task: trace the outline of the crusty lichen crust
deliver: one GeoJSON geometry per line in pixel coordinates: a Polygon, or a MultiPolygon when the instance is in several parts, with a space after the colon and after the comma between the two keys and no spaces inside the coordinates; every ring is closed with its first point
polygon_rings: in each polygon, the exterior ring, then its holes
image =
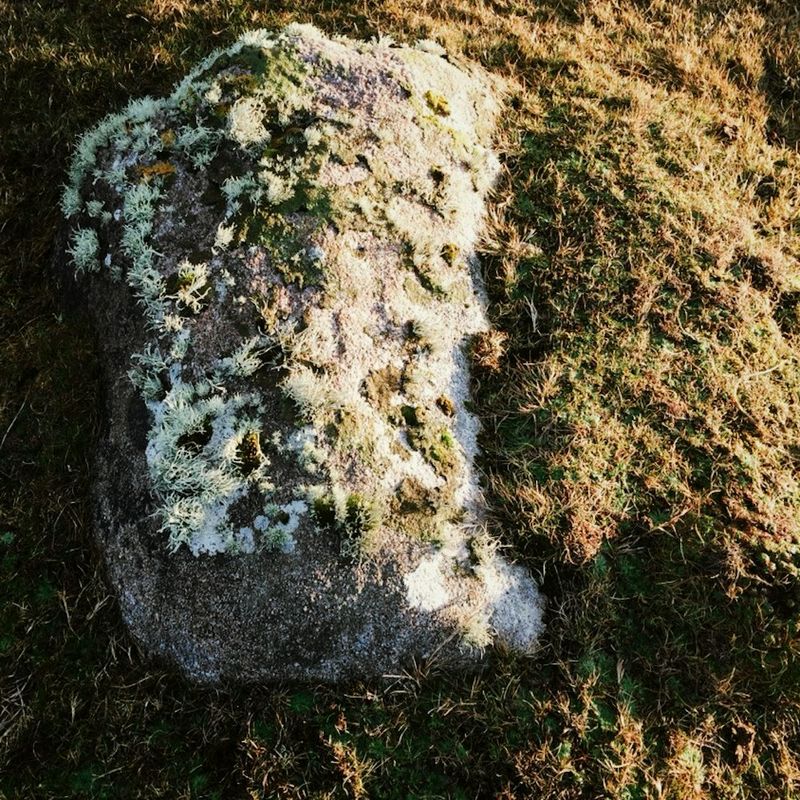
{"type": "MultiPolygon", "coordinates": [[[[77,145],[62,203],[71,228],[69,251],[77,273],[97,273],[128,284],[146,319],[150,341],[131,357],[130,376],[150,412],[145,456],[166,547],[202,554],[244,554],[270,547],[290,554],[305,525],[330,531],[345,559],[361,559],[388,532],[430,541],[434,555],[406,579],[410,604],[428,610],[436,609],[449,579],[442,558],[478,574],[497,562],[492,548],[481,567],[467,543],[480,523],[480,492],[473,468],[478,423],[469,411],[465,340],[488,325],[475,281],[473,250],[487,192],[498,167],[488,144],[498,108],[486,76],[455,63],[433,42],[398,49],[389,39],[367,44],[331,40],[311,26],[292,25],[278,33],[252,32],[206,58],[166,99],[140,99],[100,122],[77,145]]],[[[490,618],[482,611],[477,629],[471,616],[470,636],[482,646],[490,618]]],[[[518,573],[506,572],[503,580],[520,582],[518,573]]]]}

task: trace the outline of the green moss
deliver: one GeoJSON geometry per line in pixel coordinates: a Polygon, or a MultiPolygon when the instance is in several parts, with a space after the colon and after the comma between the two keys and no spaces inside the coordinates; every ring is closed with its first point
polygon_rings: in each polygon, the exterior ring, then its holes
{"type": "Polygon", "coordinates": [[[400,407],[400,414],[405,425],[412,427],[417,427],[421,425],[424,418],[424,409],[418,407],[405,404],[400,407]]]}
{"type": "MultiPolygon", "coordinates": [[[[441,476],[448,481],[455,476],[459,461],[452,433],[447,425],[436,422],[429,411],[423,407],[405,404],[400,406],[397,414],[392,420],[395,424],[404,425],[410,446],[421,453],[441,476]]],[[[440,400],[452,407],[452,401],[442,395],[437,402],[438,406],[440,400]]],[[[447,412],[439,406],[443,414],[447,412]]]]}
{"type": "Polygon", "coordinates": [[[400,483],[390,503],[391,525],[411,536],[427,543],[440,543],[443,539],[442,526],[456,517],[456,510],[452,502],[453,494],[453,487],[449,485],[439,488],[431,489],[424,487],[416,478],[406,477],[400,483]]]}
{"type": "MultiPolygon", "coordinates": [[[[251,245],[260,245],[266,248],[272,265],[281,275],[286,283],[296,283],[300,289],[312,285],[318,285],[322,282],[324,275],[320,262],[310,257],[304,244],[300,226],[291,222],[281,213],[266,212],[258,214],[254,213],[244,213],[239,216],[238,236],[241,243],[251,245]]],[[[305,228],[313,228],[317,226],[316,221],[305,219],[305,228]]]]}
{"type": "Polygon", "coordinates": [[[330,493],[315,499],[312,504],[312,512],[318,525],[336,535],[339,539],[340,555],[349,560],[355,559],[367,552],[371,543],[369,535],[377,530],[383,519],[383,513],[381,507],[377,501],[357,493],[350,493],[343,502],[330,493]]]}
{"type": "Polygon", "coordinates": [[[304,88],[309,69],[308,65],[303,62],[289,46],[278,46],[271,50],[262,73],[263,74],[262,85],[267,88],[270,94],[277,97],[293,97],[304,88]]]}
{"type": "Polygon", "coordinates": [[[389,413],[393,396],[401,390],[402,371],[394,365],[389,365],[381,369],[371,371],[363,383],[363,393],[374,407],[384,413],[389,413]]]}
{"type": "Polygon", "coordinates": [[[451,431],[446,425],[428,422],[427,420],[420,421],[418,408],[415,412],[418,422],[414,425],[410,425],[407,429],[408,443],[421,454],[442,477],[448,480],[453,478],[458,468],[459,461],[451,431]]]}
{"type": "Polygon", "coordinates": [[[357,455],[362,463],[377,470],[376,455],[376,444],[369,432],[370,428],[366,427],[364,418],[357,412],[351,409],[342,409],[335,412],[327,430],[335,449],[350,456],[357,455]]]}
{"type": "Polygon", "coordinates": [[[349,494],[346,502],[344,518],[341,522],[340,531],[343,542],[343,550],[352,553],[364,547],[367,535],[374,531],[379,525],[381,521],[381,512],[375,500],[367,498],[357,493],[349,494]]]}
{"type": "MultiPolygon", "coordinates": [[[[272,58],[272,52],[259,47],[246,46],[234,53],[223,53],[216,59],[206,72],[199,76],[199,80],[231,70],[244,70],[248,75],[261,77],[265,75],[268,64],[272,58]]],[[[230,77],[236,77],[235,73],[230,77]]]]}
{"type": "Polygon", "coordinates": [[[260,82],[257,74],[251,73],[228,74],[220,76],[217,81],[224,96],[231,96],[236,97],[253,94],[258,87],[260,82]]]}
{"type": "Polygon", "coordinates": [[[327,494],[315,499],[312,504],[312,513],[317,524],[321,527],[334,530],[337,523],[337,515],[336,504],[334,498],[331,494],[327,494]]]}

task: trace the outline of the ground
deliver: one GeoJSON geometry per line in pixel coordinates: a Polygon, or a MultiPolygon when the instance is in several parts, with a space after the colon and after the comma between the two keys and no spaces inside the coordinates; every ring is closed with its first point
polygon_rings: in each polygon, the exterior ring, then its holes
{"type": "Polygon", "coordinates": [[[67,3],[0,3],[4,108],[0,123],[0,289],[0,487],[0,797],[301,797],[792,798],[800,780],[800,647],[796,548],[800,531],[798,192],[800,21],[789,3],[545,2],[339,3],[273,4],[174,1],[67,3]],[[475,402],[485,425],[483,467],[499,530],[515,556],[539,574],[550,600],[547,635],[536,659],[515,660],[497,653],[479,676],[452,676],[427,664],[386,684],[217,691],[195,690],[143,660],[127,638],[107,591],[87,527],[88,459],[99,422],[95,346],[84,322],[64,311],[49,264],[69,149],[78,133],[134,95],[163,95],[193,62],[249,27],[279,27],[291,21],[313,22],[330,33],[435,39],[517,83],[510,95],[501,140],[505,166],[482,256],[498,335],[476,346],[475,402]]]}

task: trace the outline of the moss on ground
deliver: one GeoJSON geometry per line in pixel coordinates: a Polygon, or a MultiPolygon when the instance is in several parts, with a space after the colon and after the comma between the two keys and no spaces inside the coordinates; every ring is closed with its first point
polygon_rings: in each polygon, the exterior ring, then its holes
{"type": "Polygon", "coordinates": [[[314,2],[298,15],[249,4],[117,1],[101,5],[5,4],[1,66],[11,95],[0,124],[5,192],[0,193],[0,283],[6,303],[0,322],[0,653],[3,687],[0,793],[13,797],[295,797],[792,798],[800,783],[796,545],[798,291],[796,200],[799,117],[797,20],[791,4],[699,3],[449,2],[425,11],[390,2],[338,6],[314,2]],[[384,693],[377,685],[214,692],[189,688],[140,658],[126,636],[94,561],[88,516],[88,456],[96,420],[97,376],[91,340],[80,319],[62,315],[48,261],[69,145],[78,133],[137,93],[161,94],[214,43],[255,25],[276,27],[303,16],[321,26],[352,35],[389,30],[397,39],[429,36],[525,83],[508,101],[509,173],[496,205],[506,211],[501,249],[489,247],[484,263],[498,323],[510,335],[497,371],[481,371],[477,399],[486,427],[484,463],[498,518],[526,563],[542,569],[552,606],[545,650],[531,663],[498,658],[478,678],[416,673],[384,693]]]}

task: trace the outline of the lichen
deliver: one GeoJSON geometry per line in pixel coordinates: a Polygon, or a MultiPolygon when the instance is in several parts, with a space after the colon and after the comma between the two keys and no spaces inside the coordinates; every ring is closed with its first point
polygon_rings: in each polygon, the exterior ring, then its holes
{"type": "Polygon", "coordinates": [[[78,228],[74,230],[71,239],[71,245],[68,251],[72,257],[76,270],[80,272],[87,271],[95,271],[100,268],[99,257],[98,259],[99,246],[98,237],[96,231],[92,229],[78,228]]]}
{"type": "Polygon", "coordinates": [[[130,379],[148,407],[150,422],[145,453],[162,529],[172,550],[187,545],[193,553],[251,552],[263,546],[288,550],[306,515],[337,538],[343,558],[361,558],[384,523],[434,542],[443,523],[457,517],[456,488],[464,479],[465,461],[453,432],[459,406],[443,394],[442,375],[453,369],[452,354],[460,345],[458,325],[477,329],[483,324],[462,257],[476,220],[468,218],[466,232],[453,222],[460,197],[474,181],[462,168],[492,173],[484,150],[464,147],[456,105],[430,83],[426,71],[441,54],[431,42],[410,56],[383,41],[360,48],[394,64],[387,79],[392,111],[401,115],[404,136],[367,122],[349,107],[345,87],[354,65],[312,27],[293,25],[278,33],[248,32],[230,47],[210,53],[165,99],[142,98],[103,120],[77,143],[61,205],[72,226],[69,251],[77,273],[108,271],[112,279],[125,281],[142,310],[148,340],[131,358],[130,379]],[[297,474],[312,475],[322,492],[291,500],[278,479],[289,466],[297,474]],[[381,361],[362,365],[357,354],[384,336],[381,361]],[[182,217],[214,220],[207,231],[194,232],[182,217]],[[378,256],[393,265],[390,277],[376,275],[373,262],[378,256]],[[280,409],[283,399],[295,407],[294,420],[280,409]],[[411,165],[404,176],[396,175],[398,158],[411,165]],[[207,355],[213,341],[224,341],[223,351],[207,355]]]}
{"type": "Polygon", "coordinates": [[[425,99],[428,105],[434,113],[440,116],[450,116],[450,107],[446,98],[439,94],[428,89],[425,94],[425,99]]]}

